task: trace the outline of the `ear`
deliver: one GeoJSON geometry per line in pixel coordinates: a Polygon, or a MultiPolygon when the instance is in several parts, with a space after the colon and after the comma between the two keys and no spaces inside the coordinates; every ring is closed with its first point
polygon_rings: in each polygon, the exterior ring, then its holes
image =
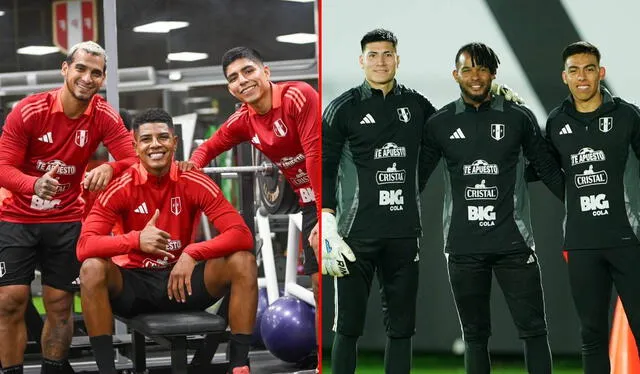
{"type": "Polygon", "coordinates": [[[359,63],[362,69],[364,69],[364,59],[363,55],[360,55],[359,58],[359,63]]]}
{"type": "Polygon", "coordinates": [[[563,70],[561,74],[562,75],[562,79],[565,85],[567,84],[567,75],[565,71],[563,70]]]}
{"type": "Polygon", "coordinates": [[[599,70],[599,78],[600,80],[604,80],[606,75],[606,71],[605,67],[601,66],[599,70]]]}
{"type": "Polygon", "coordinates": [[[399,67],[400,61],[400,57],[398,54],[396,57],[397,61],[396,64],[397,62],[397,67],[399,67]]]}
{"type": "Polygon", "coordinates": [[[458,73],[456,69],[455,69],[452,71],[452,75],[454,79],[458,84],[459,82],[459,78],[458,73]]]}
{"type": "Polygon", "coordinates": [[[67,72],[69,67],[67,62],[65,61],[64,60],[61,66],[61,74],[62,76],[66,76],[67,72]]]}
{"type": "Polygon", "coordinates": [[[263,69],[265,75],[267,79],[270,79],[270,70],[269,66],[264,65],[266,66],[263,67],[264,71],[263,69]]]}

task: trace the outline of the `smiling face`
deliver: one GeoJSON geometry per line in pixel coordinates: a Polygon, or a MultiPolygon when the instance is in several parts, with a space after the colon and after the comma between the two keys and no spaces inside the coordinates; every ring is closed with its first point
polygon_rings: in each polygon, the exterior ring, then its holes
{"type": "Polygon", "coordinates": [[[391,42],[385,41],[366,43],[363,53],[359,59],[360,64],[365,74],[366,79],[372,87],[378,88],[393,83],[399,63],[399,57],[396,53],[396,49],[391,42]]]}
{"type": "Polygon", "coordinates": [[[600,66],[596,55],[585,53],[580,53],[569,56],[565,61],[565,67],[562,73],[563,82],[567,85],[576,103],[587,103],[595,100],[599,100],[600,86],[600,82],[605,76],[605,68],[600,66]]]}
{"type": "Polygon", "coordinates": [[[228,65],[225,71],[228,83],[228,90],[235,98],[250,105],[255,105],[268,96],[270,89],[269,79],[270,75],[270,71],[268,67],[247,58],[239,58],[228,65]]]}
{"type": "Polygon", "coordinates": [[[478,65],[474,65],[472,60],[469,54],[465,52],[461,53],[456,64],[456,70],[453,71],[453,77],[459,85],[463,96],[465,100],[478,104],[490,99],[489,93],[493,79],[495,79],[495,74],[491,74],[489,67],[478,65]]]}
{"type": "Polygon", "coordinates": [[[78,49],[73,56],[73,60],[70,64],[67,61],[63,62],[61,72],[65,81],[64,86],[76,100],[87,102],[98,92],[101,87],[106,76],[104,72],[105,64],[105,60],[103,56],[98,56],[90,53],[82,49],[78,49]]]}
{"type": "Polygon", "coordinates": [[[177,137],[166,123],[158,122],[141,124],[135,133],[134,146],[137,154],[140,159],[142,164],[149,173],[160,177],[169,171],[177,145],[177,137]]]}

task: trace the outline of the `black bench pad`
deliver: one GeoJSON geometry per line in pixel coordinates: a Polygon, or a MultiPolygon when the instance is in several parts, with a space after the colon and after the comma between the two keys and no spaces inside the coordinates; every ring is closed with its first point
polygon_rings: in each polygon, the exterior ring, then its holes
{"type": "Polygon", "coordinates": [[[116,317],[127,324],[131,328],[147,336],[173,336],[203,334],[221,332],[226,331],[227,322],[220,316],[202,311],[196,311],[194,312],[161,313],[137,315],[131,318],[116,317]]]}

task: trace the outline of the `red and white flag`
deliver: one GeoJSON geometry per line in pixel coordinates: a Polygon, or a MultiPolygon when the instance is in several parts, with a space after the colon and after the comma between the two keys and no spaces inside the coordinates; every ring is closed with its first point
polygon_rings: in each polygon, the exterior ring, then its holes
{"type": "Polygon", "coordinates": [[[74,45],[80,42],[87,41],[97,41],[97,20],[95,0],[62,0],[53,2],[52,7],[53,43],[65,53],[74,45]]]}

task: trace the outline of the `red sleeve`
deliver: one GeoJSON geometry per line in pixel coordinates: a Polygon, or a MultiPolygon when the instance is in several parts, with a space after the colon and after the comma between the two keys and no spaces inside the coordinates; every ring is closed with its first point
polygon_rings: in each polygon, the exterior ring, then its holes
{"type": "Polygon", "coordinates": [[[112,184],[111,187],[101,194],[83,224],[76,251],[77,258],[81,262],[89,258],[95,257],[100,258],[109,258],[118,255],[126,254],[134,249],[139,248],[139,243],[140,231],[131,231],[122,235],[111,235],[113,227],[118,220],[118,205],[127,199],[117,192],[110,197],[107,201],[103,201],[103,196],[110,195],[115,184],[112,184]]]}
{"type": "Polygon", "coordinates": [[[297,120],[298,132],[306,161],[306,168],[315,197],[317,212],[321,212],[321,145],[320,128],[321,130],[319,99],[318,93],[308,84],[302,84],[290,87],[285,94],[285,98],[289,98],[285,102],[288,107],[284,109],[290,111],[297,120]]]}
{"type": "Polygon", "coordinates": [[[229,117],[212,136],[195,150],[189,159],[195,163],[196,167],[202,168],[208,165],[210,161],[225,151],[230,149],[234,146],[243,142],[251,140],[249,134],[243,120],[246,114],[246,109],[241,108],[229,117]]]}
{"type": "Polygon", "coordinates": [[[33,194],[35,183],[38,177],[26,175],[16,167],[23,164],[28,147],[28,142],[29,136],[28,129],[23,123],[21,113],[21,105],[11,111],[7,117],[3,129],[2,137],[0,137],[0,186],[16,193],[25,194],[33,194]]]}
{"type": "Polygon", "coordinates": [[[130,132],[127,131],[119,114],[105,101],[102,101],[97,104],[96,109],[99,110],[103,123],[103,142],[108,151],[117,161],[108,163],[114,169],[114,177],[119,176],[125,170],[132,165],[137,162],[137,156],[134,151],[133,146],[133,140],[130,132]]]}
{"type": "Polygon", "coordinates": [[[219,234],[210,240],[188,245],[183,251],[198,261],[227,256],[235,252],[253,249],[253,239],[250,231],[242,217],[226,199],[217,185],[207,176],[200,172],[192,171],[181,175],[189,184],[189,195],[196,199],[196,203],[207,216],[209,221],[214,225],[219,234]]]}

